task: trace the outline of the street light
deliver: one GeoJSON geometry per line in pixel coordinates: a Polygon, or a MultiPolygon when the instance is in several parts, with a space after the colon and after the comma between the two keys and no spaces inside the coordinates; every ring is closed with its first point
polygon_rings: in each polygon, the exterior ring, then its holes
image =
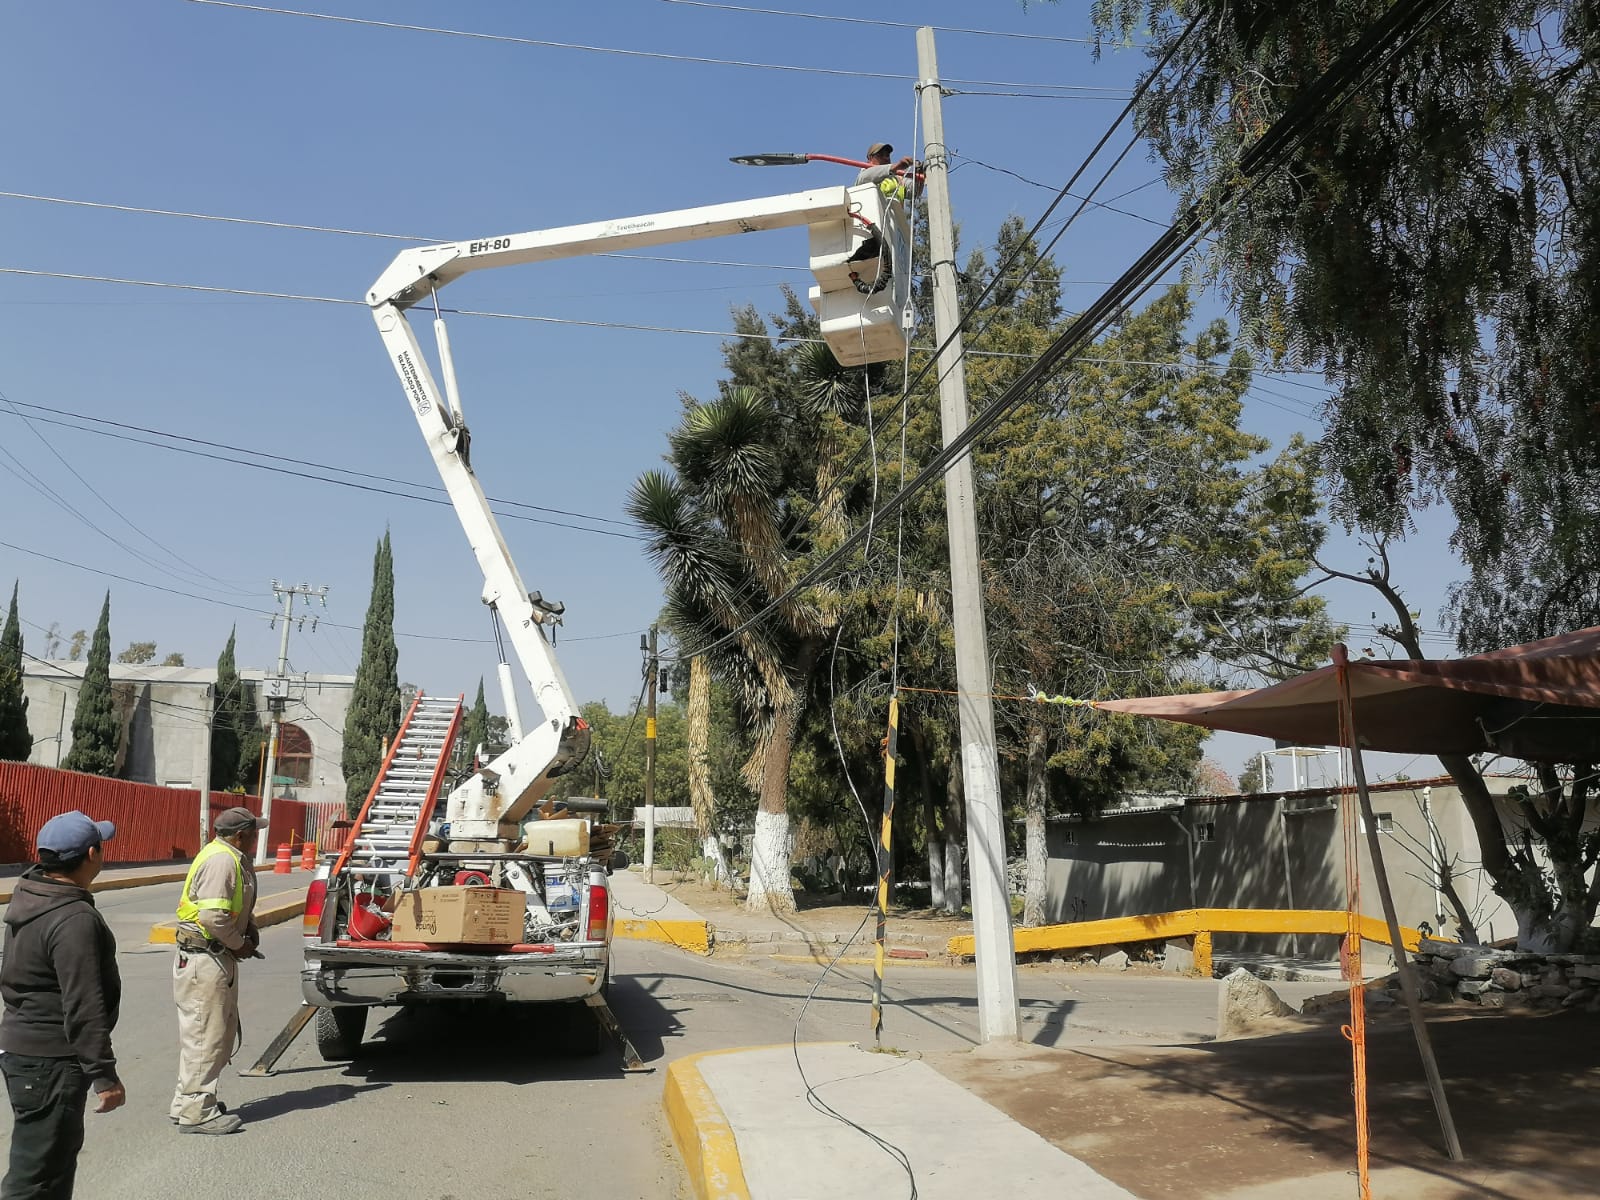
{"type": "Polygon", "coordinates": [[[867,162],[829,155],[819,155],[795,153],[769,153],[733,156],[729,160],[739,165],[756,166],[779,166],[802,165],[811,162],[818,161],[863,168],[873,165],[867,162]]]}

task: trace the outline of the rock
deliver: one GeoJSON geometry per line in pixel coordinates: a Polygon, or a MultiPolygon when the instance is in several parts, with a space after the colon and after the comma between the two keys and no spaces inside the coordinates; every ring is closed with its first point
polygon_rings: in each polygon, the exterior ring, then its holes
{"type": "Polygon", "coordinates": [[[1128,965],[1128,955],[1124,952],[1119,950],[1100,959],[1098,964],[1102,969],[1111,970],[1125,970],[1128,965]]]}
{"type": "Polygon", "coordinates": [[[1571,991],[1562,1001],[1562,1007],[1575,1007],[1581,1004],[1586,1004],[1597,996],[1600,992],[1593,988],[1579,987],[1571,991]]]}
{"type": "Polygon", "coordinates": [[[1461,980],[1456,986],[1455,993],[1458,998],[1465,1000],[1476,1000],[1490,987],[1487,980],[1471,980],[1461,980]]]}
{"type": "Polygon", "coordinates": [[[1486,991],[1478,997],[1478,1002],[1481,1007],[1494,1009],[1505,1008],[1508,997],[1505,992],[1486,991]]]}
{"type": "Polygon", "coordinates": [[[1600,981],[1600,965],[1584,963],[1579,963],[1572,966],[1570,972],[1572,978],[1577,979],[1600,981]]]}
{"type": "Polygon", "coordinates": [[[1458,978],[1479,979],[1487,979],[1495,968],[1501,964],[1505,957],[1492,951],[1474,951],[1452,959],[1450,965],[1451,972],[1458,978]]]}
{"type": "Polygon", "coordinates": [[[1574,990],[1564,983],[1541,983],[1531,990],[1539,997],[1553,999],[1563,999],[1574,990]]]}
{"type": "Polygon", "coordinates": [[[1452,959],[1462,954],[1470,952],[1477,948],[1460,943],[1427,938],[1421,938],[1419,945],[1418,956],[1429,956],[1446,960],[1452,959]]]}
{"type": "Polygon", "coordinates": [[[1521,987],[1530,989],[1537,986],[1542,980],[1542,976],[1537,973],[1522,972],[1519,977],[1521,982],[1521,987]]]}
{"type": "Polygon", "coordinates": [[[1165,944],[1165,953],[1162,966],[1165,972],[1191,973],[1194,969],[1194,956],[1192,946],[1181,940],[1168,940],[1165,944]]]}
{"type": "Polygon", "coordinates": [[[1294,1010],[1282,1000],[1272,988],[1243,968],[1237,968],[1222,980],[1218,998],[1218,1038],[1224,1038],[1248,1032],[1262,1019],[1290,1015],[1294,1010]]]}
{"type": "Polygon", "coordinates": [[[1501,967],[1497,967],[1491,972],[1490,979],[1491,985],[1502,991],[1517,991],[1523,986],[1523,976],[1516,971],[1501,967]]]}

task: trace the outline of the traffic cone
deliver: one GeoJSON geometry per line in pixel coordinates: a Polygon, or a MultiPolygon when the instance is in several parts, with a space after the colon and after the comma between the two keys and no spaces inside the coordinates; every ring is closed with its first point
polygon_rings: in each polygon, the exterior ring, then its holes
{"type": "Polygon", "coordinates": [[[300,866],[302,870],[313,871],[316,867],[316,846],[314,842],[308,841],[303,844],[300,866]]]}
{"type": "Polygon", "coordinates": [[[289,874],[292,870],[291,850],[288,844],[281,844],[277,849],[274,873],[283,874],[289,874]]]}

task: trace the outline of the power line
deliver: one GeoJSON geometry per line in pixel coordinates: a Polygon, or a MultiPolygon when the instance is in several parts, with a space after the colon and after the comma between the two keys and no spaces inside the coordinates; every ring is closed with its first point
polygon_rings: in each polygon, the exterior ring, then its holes
{"type": "MultiPolygon", "coordinates": [[[[970,156],[952,152],[951,157],[963,163],[970,163],[994,172],[1010,176],[1024,183],[1053,192],[1058,190],[1056,185],[1043,183],[1029,178],[1015,171],[988,163],[970,156]]],[[[1115,207],[1112,203],[1088,200],[1091,206],[1129,217],[1165,228],[1167,223],[1132,211],[1115,207]]],[[[1069,198],[1077,200],[1086,199],[1068,192],[1069,198]]]]}
{"type": "MultiPolygon", "coordinates": [[[[912,30],[922,27],[915,23],[804,12],[711,2],[707,0],[660,0],[664,3],[741,13],[802,18],[813,20],[912,30]]],[[[962,35],[983,36],[1054,43],[1098,46],[1102,44],[1098,38],[1078,38],[1038,34],[934,25],[933,29],[938,32],[962,35]]]]}
{"type": "MultiPolygon", "coordinates": [[[[237,0],[184,0],[188,3],[209,7],[304,18],[342,24],[409,32],[416,32],[488,42],[611,55],[621,57],[851,78],[878,79],[899,82],[915,82],[915,76],[896,73],[795,65],[678,54],[539,39],[354,17],[311,11],[242,3],[237,0]]],[[[945,82],[985,87],[1023,88],[1062,93],[1084,99],[1127,99],[1119,89],[1095,85],[1084,85],[952,79],[945,82]]]]}

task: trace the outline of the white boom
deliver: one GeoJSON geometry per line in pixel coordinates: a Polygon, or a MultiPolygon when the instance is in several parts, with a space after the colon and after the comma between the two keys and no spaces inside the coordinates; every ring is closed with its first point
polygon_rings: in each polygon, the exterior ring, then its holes
{"type": "Polygon", "coordinates": [[[524,584],[470,462],[470,442],[443,320],[435,320],[442,391],[407,319],[407,310],[468,272],[803,225],[811,230],[811,260],[819,285],[810,291],[829,345],[846,365],[900,357],[907,344],[910,245],[900,207],[869,186],[835,188],[410,249],[400,253],[374,284],[367,298],[390,358],[484,577],[483,599],[502,619],[542,714],[542,722],[522,732],[507,670],[501,672],[514,743],[450,794],[447,809],[452,849],[466,851],[502,848],[518,836],[520,820],[541,800],[555,778],[576,766],[587,751],[589,736],[544,627],[560,623],[563,606],[548,603],[524,584]]]}

